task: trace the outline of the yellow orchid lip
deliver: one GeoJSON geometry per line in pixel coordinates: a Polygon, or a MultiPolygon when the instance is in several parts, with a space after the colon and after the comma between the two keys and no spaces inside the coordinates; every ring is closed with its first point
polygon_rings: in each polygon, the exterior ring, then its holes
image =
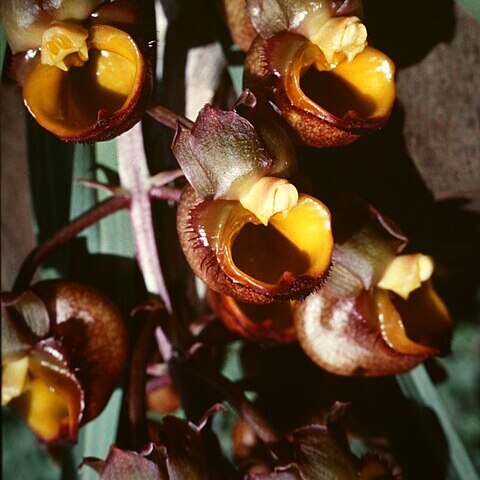
{"type": "MultiPolygon", "coordinates": [[[[447,307],[434,288],[431,280],[426,280],[405,299],[395,294],[390,294],[391,301],[401,318],[407,336],[417,345],[421,345],[433,351],[437,355],[443,355],[449,352],[452,327],[452,320],[447,307]]],[[[394,342],[393,348],[398,349],[394,342]]]]}
{"type": "MultiPolygon", "coordinates": [[[[61,53],[42,55],[49,58],[52,65],[37,63],[28,76],[24,85],[23,94],[25,103],[30,112],[41,126],[66,141],[86,141],[105,140],[113,137],[124,131],[138,121],[142,97],[147,90],[147,68],[142,54],[131,36],[119,29],[105,25],[94,25],[88,31],[86,42],[88,49],[88,60],[83,47],[77,46],[79,53],[71,53],[64,58],[61,53]],[[65,64],[74,56],[70,62],[72,66],[65,64]]],[[[57,38],[54,31],[48,37],[48,31],[44,35],[54,51],[59,46],[76,50],[72,45],[74,36],[57,31],[57,38]]],[[[53,25],[52,30],[60,27],[53,25]]]]}
{"type": "Polygon", "coordinates": [[[345,60],[335,65],[329,63],[319,47],[301,35],[287,32],[281,32],[268,39],[257,38],[247,54],[245,66],[245,86],[249,88],[260,98],[265,98],[273,103],[277,110],[288,123],[298,141],[314,147],[328,147],[341,145],[352,142],[360,136],[379,128],[388,120],[395,100],[395,67],[392,61],[381,52],[371,47],[366,47],[349,61],[345,60]]]}
{"type": "Polygon", "coordinates": [[[394,70],[393,64],[387,56],[372,47],[366,47],[362,52],[355,56],[352,60],[339,63],[334,69],[318,69],[319,62],[309,64],[308,57],[305,62],[294,64],[286,82],[286,90],[291,102],[308,112],[318,116],[324,115],[328,111],[328,116],[334,118],[340,125],[348,129],[361,128],[368,128],[369,124],[375,124],[386,121],[392,108],[395,97],[394,70]]]}
{"type": "Polygon", "coordinates": [[[311,197],[300,195],[298,203],[286,213],[280,212],[270,217],[268,225],[261,225],[247,213],[249,220],[236,225],[230,230],[226,229],[224,238],[217,246],[218,254],[224,256],[227,261],[229,272],[234,278],[243,278],[254,286],[271,288],[281,281],[288,271],[296,275],[310,275],[320,271],[324,272],[329,264],[330,256],[330,250],[329,245],[322,245],[321,249],[317,239],[324,237],[326,232],[330,231],[330,219],[323,205],[311,197]],[[310,224],[307,219],[318,220],[310,224]]]}
{"type": "Polygon", "coordinates": [[[186,188],[180,204],[177,220],[178,233],[183,250],[194,272],[213,289],[249,303],[266,303],[304,297],[322,284],[330,266],[333,244],[329,211],[321,202],[307,195],[300,194],[297,204],[286,212],[275,213],[270,219],[267,226],[262,225],[256,216],[241,206],[240,202],[222,200],[204,201],[196,195],[192,188],[186,188]]]}
{"type": "Polygon", "coordinates": [[[382,376],[396,374],[407,371],[425,360],[426,355],[411,355],[400,353],[389,346],[382,338],[376,317],[367,291],[357,298],[351,297],[341,298],[334,295],[325,287],[318,292],[308,297],[302,302],[298,302],[295,312],[295,324],[297,331],[299,343],[307,355],[320,367],[331,373],[346,376],[382,376]]]}
{"type": "Polygon", "coordinates": [[[395,293],[376,286],[355,295],[340,296],[336,289],[332,290],[327,283],[323,289],[296,305],[295,320],[299,341],[306,353],[321,367],[333,373],[344,375],[377,376],[397,374],[409,370],[429,357],[439,355],[447,350],[451,333],[451,320],[447,309],[433,288],[428,279],[409,294],[408,299],[404,299],[395,293]]]}
{"type": "MultiPolygon", "coordinates": [[[[20,414],[31,428],[42,441],[49,443],[71,443],[76,439],[81,421],[84,404],[83,391],[78,381],[68,367],[64,359],[60,357],[58,349],[50,352],[48,346],[44,349],[34,349],[28,357],[28,368],[21,393],[12,400],[11,404],[20,414]]],[[[4,387],[2,382],[2,392],[4,387]]]]}
{"type": "Polygon", "coordinates": [[[435,291],[430,280],[434,269],[434,263],[431,257],[421,254],[397,255],[392,261],[374,290],[373,297],[383,337],[390,347],[401,353],[412,354],[438,355],[441,351],[445,350],[445,338],[448,342],[451,326],[451,320],[447,309],[443,302],[435,291]]]}
{"type": "Polygon", "coordinates": [[[373,300],[378,321],[380,325],[380,330],[383,338],[389,346],[397,352],[412,355],[421,355],[430,356],[438,354],[438,350],[414,341],[410,339],[404,325],[403,320],[400,314],[393,304],[387,291],[379,288],[375,288],[373,294],[373,300]]]}

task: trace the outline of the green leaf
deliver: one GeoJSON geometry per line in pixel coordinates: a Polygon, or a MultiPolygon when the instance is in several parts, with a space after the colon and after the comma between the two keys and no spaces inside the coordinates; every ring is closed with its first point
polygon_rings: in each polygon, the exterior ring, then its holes
{"type": "MultiPolygon", "coordinates": [[[[103,291],[114,301],[124,314],[128,315],[133,306],[136,277],[136,269],[129,217],[127,211],[120,211],[106,218],[92,226],[80,234],[70,251],[71,264],[76,279],[89,283],[103,291]]],[[[78,180],[86,179],[95,182],[118,185],[116,154],[116,141],[110,141],[89,145],[75,144],[73,170],[73,179],[70,218],[76,217],[106,199],[110,195],[101,190],[80,184],[78,180]]]]}
{"type": "Polygon", "coordinates": [[[480,398],[478,389],[480,380],[480,324],[477,320],[480,306],[480,295],[477,295],[477,310],[472,312],[471,321],[464,318],[458,319],[452,343],[452,354],[439,360],[440,364],[445,368],[448,374],[448,379],[440,384],[437,388],[456,430],[459,434],[477,470],[480,471],[480,398]]]}
{"type": "Polygon", "coordinates": [[[238,96],[242,92],[243,84],[243,65],[229,65],[227,68],[229,74],[235,91],[238,96]]]}
{"type": "MultiPolygon", "coordinates": [[[[94,146],[81,144],[75,145],[73,177],[75,181],[85,179],[103,183],[118,185],[119,181],[116,171],[117,166],[116,159],[116,146],[115,141],[96,143],[94,146]]],[[[120,212],[101,221],[81,235],[87,239],[88,250],[92,253],[98,252],[115,254],[129,257],[133,257],[134,253],[129,221],[127,212],[120,212]]],[[[109,195],[103,191],[75,183],[72,189],[72,195],[70,217],[74,218],[93,206],[106,199],[109,195]]]]}
{"type": "MultiPolygon", "coordinates": [[[[134,300],[129,292],[134,292],[135,277],[135,265],[132,259],[134,253],[129,220],[127,212],[119,212],[99,222],[83,232],[71,251],[72,261],[75,265],[75,273],[89,283],[93,282],[114,299],[124,314],[128,314],[134,300]]],[[[105,199],[109,195],[102,191],[77,183],[81,179],[87,179],[96,182],[118,184],[116,172],[116,151],[115,140],[91,145],[75,145],[74,153],[73,176],[75,182],[72,187],[70,217],[74,218],[105,199]]],[[[121,406],[122,391],[116,390],[104,411],[99,417],[82,428],[80,435],[80,443],[75,452],[78,465],[85,456],[105,458],[111,445],[115,443],[121,406]]],[[[84,468],[80,476],[81,480],[97,479],[98,477],[92,470],[84,468]]]]}
{"type": "MultiPolygon", "coordinates": [[[[421,405],[429,407],[435,414],[443,430],[445,437],[444,439],[432,436],[429,438],[432,448],[436,452],[439,462],[445,462],[444,453],[444,449],[441,444],[445,440],[448,448],[447,477],[448,480],[474,480],[479,478],[463,445],[458,435],[452,425],[449,417],[435,387],[431,381],[424,366],[421,365],[412,371],[402,375],[397,376],[397,380],[404,395],[408,398],[413,399],[421,405]]],[[[432,420],[431,417],[426,415],[424,410],[418,409],[418,427],[423,431],[436,431],[431,424],[432,420]]]]}
{"type": "Polygon", "coordinates": [[[459,2],[466,11],[480,22],[480,2],[477,0],[459,0],[459,2]]]}
{"type": "Polygon", "coordinates": [[[244,345],[242,341],[238,340],[231,343],[227,345],[225,349],[223,363],[222,368],[222,372],[226,377],[232,381],[237,381],[243,378],[245,374],[245,372],[242,365],[240,356],[243,345],[244,345]]]}
{"type": "Polygon", "coordinates": [[[47,453],[46,449],[38,445],[34,434],[23,421],[20,416],[8,407],[2,408],[2,477],[6,479],[28,479],[34,476],[35,480],[52,480],[60,478],[60,468],[47,453]]]}
{"type": "MultiPolygon", "coordinates": [[[[122,400],[122,389],[117,389],[111,397],[109,402],[101,415],[80,430],[79,444],[74,450],[74,456],[76,460],[76,465],[80,464],[84,457],[91,457],[106,458],[111,445],[115,444],[122,400]]],[[[79,475],[79,480],[98,480],[98,474],[91,469],[83,468],[79,475]]]]}
{"type": "MultiPolygon", "coordinates": [[[[27,147],[32,203],[35,224],[34,229],[38,241],[44,240],[52,235],[57,230],[68,222],[69,218],[71,185],[72,179],[73,145],[62,142],[36,124],[32,118],[27,116],[27,147]]],[[[48,257],[42,266],[42,275],[44,279],[68,276],[69,266],[68,262],[70,245],[63,247],[48,257]]]]}
{"type": "Polygon", "coordinates": [[[6,52],[7,45],[5,36],[3,28],[1,24],[0,25],[0,78],[3,72],[3,68],[6,52]]]}

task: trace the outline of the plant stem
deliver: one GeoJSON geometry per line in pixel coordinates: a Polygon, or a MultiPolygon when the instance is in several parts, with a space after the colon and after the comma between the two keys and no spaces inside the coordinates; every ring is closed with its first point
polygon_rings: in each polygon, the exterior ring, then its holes
{"type": "Polygon", "coordinates": [[[131,448],[138,450],[142,448],[148,441],[148,434],[146,418],[146,405],[145,392],[147,376],[147,366],[153,352],[154,351],[155,341],[154,331],[158,324],[158,311],[148,312],[148,316],[142,326],[137,340],[134,349],[131,361],[129,384],[128,407],[128,413],[131,436],[131,448]]]}
{"type": "Polygon", "coordinates": [[[152,219],[150,200],[150,187],[148,167],[143,142],[142,132],[140,122],[134,127],[117,138],[118,162],[118,170],[122,186],[130,192],[131,199],[130,206],[130,218],[136,253],[136,257],[147,289],[151,293],[160,296],[168,313],[172,314],[172,303],[164,279],[159,259],[152,219]]]}
{"type": "Polygon", "coordinates": [[[111,214],[128,207],[130,203],[130,199],[129,195],[125,193],[108,199],[92,208],[56,232],[49,238],[33,249],[25,259],[19,271],[13,287],[13,291],[24,291],[30,284],[34,274],[38,267],[43,262],[47,255],[62,245],[71,240],[79,233],[111,214]]]}
{"type": "Polygon", "coordinates": [[[147,109],[147,113],[155,120],[171,129],[176,130],[177,128],[177,124],[180,123],[188,128],[192,128],[194,122],[185,117],[170,110],[162,105],[154,104],[147,109]]]}

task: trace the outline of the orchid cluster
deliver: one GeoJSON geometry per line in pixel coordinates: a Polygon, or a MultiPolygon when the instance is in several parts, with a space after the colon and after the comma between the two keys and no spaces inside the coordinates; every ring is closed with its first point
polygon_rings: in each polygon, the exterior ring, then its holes
{"type": "MultiPolygon", "coordinates": [[[[216,406],[203,417],[184,420],[168,415],[144,434],[141,453],[112,446],[106,460],[87,458],[83,463],[98,471],[101,479],[233,478],[240,473],[250,479],[394,478],[391,462],[371,454],[359,459],[350,450],[342,419],[344,407],[323,408],[316,422],[278,433],[269,425],[256,405],[248,401],[240,387],[218,373],[214,360],[217,344],[209,344],[211,328],[222,330],[224,343],[236,339],[273,348],[280,344],[294,344],[323,371],[342,376],[386,376],[408,371],[428,358],[448,352],[451,329],[450,315],[433,287],[434,259],[422,253],[403,253],[408,240],[395,223],[356,195],[339,192],[334,208],[312,194],[312,184],[302,174],[297,146],[334,147],[345,145],[385,125],[395,102],[395,67],[391,59],[368,44],[361,0],[223,0],[220,7],[233,39],[245,52],[244,90],[230,111],[206,104],[194,122],[150,102],[152,86],[151,45],[138,2],[90,0],[6,0],[1,3],[0,15],[12,52],[12,74],[22,87],[25,105],[38,124],[65,142],[91,142],[114,138],[135,126],[145,112],[176,131],[171,149],[182,171],[164,172],[152,178],[144,198],[177,201],[177,237],[191,271],[207,288],[198,315],[188,313],[170,298],[168,277],[159,282],[167,285],[153,305],[138,307],[150,312],[159,347],[144,363],[141,378],[147,379],[147,364],[157,360],[153,382],[141,384],[144,406],[167,414],[188,403],[185,382],[194,377],[231,403],[242,418],[234,430],[235,457],[243,467],[228,475],[208,444],[208,418],[221,407],[216,406]],[[240,445],[251,434],[252,444],[240,445]]],[[[78,218],[27,257],[12,292],[2,293],[2,404],[16,408],[41,441],[50,446],[76,443],[79,428],[101,412],[127,365],[128,335],[125,319],[112,302],[93,287],[65,280],[31,282],[33,274],[47,254],[93,223],[121,208],[130,209],[135,237],[134,205],[139,193],[122,185],[109,202],[78,218]]]]}

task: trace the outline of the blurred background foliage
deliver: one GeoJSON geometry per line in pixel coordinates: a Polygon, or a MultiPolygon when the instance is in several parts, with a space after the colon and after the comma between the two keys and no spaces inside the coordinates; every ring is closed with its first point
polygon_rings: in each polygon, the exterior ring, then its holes
{"type": "MultiPolygon", "coordinates": [[[[476,0],[391,0],[364,0],[371,42],[391,56],[398,66],[398,101],[390,123],[380,132],[346,147],[324,151],[302,149],[302,169],[312,178],[329,173],[333,164],[342,187],[355,191],[396,220],[411,238],[410,250],[430,252],[437,261],[436,283],[451,311],[456,323],[451,355],[428,364],[427,369],[454,426],[476,466],[480,471],[480,287],[479,283],[480,245],[479,219],[480,207],[480,76],[477,69],[480,62],[480,3],[476,0]]],[[[72,178],[111,179],[115,172],[115,142],[93,146],[65,146],[39,129],[22,111],[18,87],[12,84],[5,67],[1,86],[2,212],[2,289],[8,288],[23,257],[35,243],[31,227],[33,221],[40,240],[100,199],[98,193],[72,183],[72,178]],[[27,193],[31,185],[33,213],[27,193]]],[[[386,422],[397,437],[397,451],[414,463],[429,460],[429,452],[414,449],[426,438],[445,435],[428,422],[426,431],[416,424],[396,383],[389,379],[366,381],[339,379],[310,368],[292,347],[270,357],[262,347],[234,343],[225,354],[223,372],[235,381],[247,374],[258,381],[250,389],[253,400],[260,378],[275,401],[289,385],[294,398],[286,394],[277,407],[299,400],[298,379],[312,376],[322,385],[346,399],[355,397],[359,416],[386,422]],[[305,375],[293,379],[288,372],[297,361],[305,375]],[[367,396],[362,398],[360,385],[368,385],[367,396]],[[285,357],[285,364],[271,364],[272,360],[285,357]]],[[[215,101],[225,105],[234,97],[229,79],[207,64],[202,66],[213,74],[185,73],[190,53],[215,41],[217,26],[202,1],[186,0],[179,2],[161,1],[170,22],[162,67],[159,71],[158,98],[169,107],[192,115],[206,84],[217,81],[215,101]]],[[[32,434],[10,409],[2,409],[3,478],[42,479],[75,478],[75,467],[84,453],[104,457],[109,443],[114,441],[122,403],[119,392],[102,416],[83,431],[81,445],[72,454],[59,454],[62,470],[36,442],[32,434]]],[[[48,263],[45,275],[69,274],[84,280],[93,278],[101,286],[116,268],[118,284],[109,281],[109,294],[123,304],[125,311],[139,296],[126,217],[115,215],[63,250],[48,263]]],[[[161,169],[173,166],[169,148],[171,134],[146,122],[147,151],[154,152],[161,169]]],[[[213,424],[227,455],[231,455],[229,431],[237,416],[230,409],[217,415],[213,424]]],[[[238,52],[226,51],[233,77],[238,81],[238,52]]],[[[426,478],[412,465],[408,478],[426,478]]],[[[214,51],[218,65],[222,50],[208,50],[210,62],[214,51]]],[[[91,473],[82,472],[82,479],[97,477],[91,473]]],[[[446,478],[445,470],[439,469],[437,478],[446,478]]],[[[447,478],[469,478],[458,473],[447,478]]]]}

